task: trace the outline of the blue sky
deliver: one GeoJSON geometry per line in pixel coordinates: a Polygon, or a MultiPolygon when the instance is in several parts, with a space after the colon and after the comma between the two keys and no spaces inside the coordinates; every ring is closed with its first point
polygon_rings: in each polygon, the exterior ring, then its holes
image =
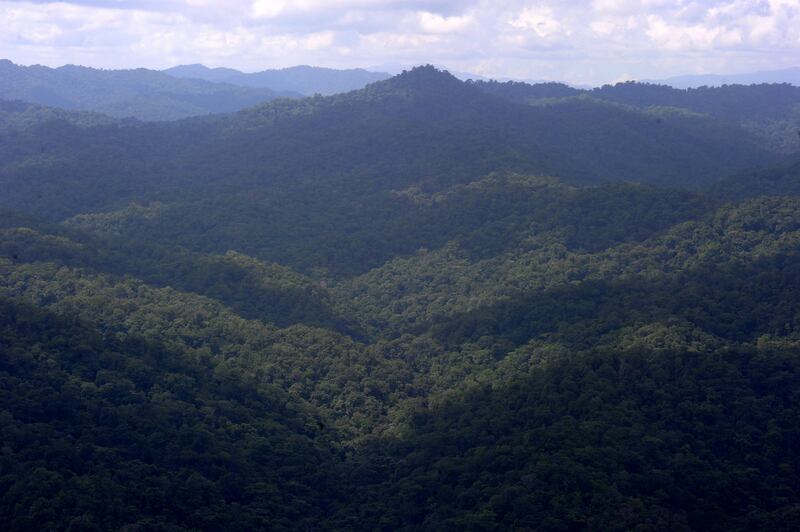
{"type": "Polygon", "coordinates": [[[579,0],[575,1],[483,0],[170,0],[0,1],[0,56],[21,64],[60,65],[70,63],[106,68],[146,67],[165,68],[176,64],[201,62],[210,66],[228,66],[248,71],[303,64],[341,68],[408,65],[429,63],[486,76],[525,79],[552,79],[591,84],[629,79],[654,79],[690,73],[732,73],[800,66],[800,0],[579,0]]]}

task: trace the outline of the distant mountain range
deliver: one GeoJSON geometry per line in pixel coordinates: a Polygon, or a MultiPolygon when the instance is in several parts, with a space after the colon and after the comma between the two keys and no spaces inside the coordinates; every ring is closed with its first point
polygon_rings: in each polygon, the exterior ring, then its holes
{"type": "Polygon", "coordinates": [[[768,83],[789,83],[795,85],[800,85],[800,66],[786,69],[736,74],[721,75],[717,74],[685,75],[672,77],[661,80],[642,80],[652,83],[663,84],[682,89],[706,86],[718,86],[736,84],[746,85],[768,83]]]}
{"type": "Polygon", "coordinates": [[[72,65],[53,68],[38,65],[30,66],[17,65],[7,60],[0,60],[0,99],[23,101],[71,110],[100,112],[118,118],[132,117],[144,120],[170,120],[205,114],[232,112],[280,97],[300,97],[299,93],[261,88],[242,87],[233,84],[217,83],[196,79],[179,79],[159,71],[145,69],[121,70],[104,70],[72,65]]]}
{"type": "Polygon", "coordinates": [[[251,88],[267,88],[278,91],[290,91],[306,95],[320,94],[327,95],[359,89],[370,83],[390,78],[390,74],[383,72],[373,72],[362,69],[339,70],[327,68],[307,66],[298,66],[280,69],[273,69],[250,73],[246,73],[228,68],[210,68],[200,64],[177,66],[163,71],[176,78],[189,79],[199,79],[214,82],[228,83],[251,88]]]}
{"type": "MultiPolygon", "coordinates": [[[[417,68],[357,91],[335,97],[277,100],[233,114],[171,124],[146,123],[132,127],[71,125],[89,122],[89,118],[53,121],[51,111],[9,106],[7,119],[19,131],[0,142],[0,185],[6,185],[0,204],[9,207],[25,205],[31,215],[67,217],[83,212],[98,212],[123,208],[131,202],[176,199],[188,202],[188,195],[213,190],[215,194],[228,190],[251,191],[260,186],[271,191],[311,187],[294,199],[278,200],[273,210],[264,211],[261,204],[254,207],[252,217],[277,216],[275,208],[287,209],[287,217],[265,232],[242,232],[249,240],[236,246],[227,232],[216,241],[225,249],[240,249],[256,254],[268,248],[277,261],[302,269],[310,264],[299,260],[309,253],[292,253],[292,238],[277,243],[263,236],[274,233],[278,224],[292,231],[307,229],[306,223],[293,219],[292,203],[347,189],[358,198],[417,186],[430,194],[480,178],[496,170],[558,176],[572,183],[595,183],[612,180],[639,181],[657,185],[698,187],[730,173],[748,169],[777,159],[756,136],[736,123],[741,118],[725,107],[712,116],[689,111],[650,109],[651,101],[663,105],[654,95],[640,98],[646,105],[634,105],[635,97],[648,86],[633,84],[610,102],[584,95],[560,97],[559,86],[549,87],[556,98],[541,104],[509,94],[507,89],[540,90],[543,86],[466,83],[431,67],[417,68]],[[91,165],[74,155],[90,148],[94,154],[91,165]],[[142,164],[140,150],[146,150],[158,164],[142,164]],[[66,192],[77,198],[72,204],[62,202],[66,192]],[[36,142],[28,142],[27,135],[36,135],[36,142]]],[[[353,252],[349,269],[375,267],[382,258],[374,243],[353,252]]],[[[783,99],[761,87],[751,87],[738,100],[776,106],[783,99]]],[[[339,256],[344,244],[315,242],[314,254],[339,256]]],[[[244,216],[243,198],[237,197],[223,207],[244,216]]],[[[762,114],[780,114],[769,106],[762,114]]],[[[334,268],[326,259],[320,258],[325,268],[334,268]]],[[[327,218],[319,228],[335,223],[327,218]]],[[[204,224],[197,222],[198,231],[206,231],[204,224]]],[[[204,217],[210,210],[197,210],[204,217]]]]}
{"type": "MultiPolygon", "coordinates": [[[[329,95],[357,90],[390,77],[389,73],[362,69],[337,70],[328,68],[303,66],[246,73],[228,68],[210,68],[200,64],[178,66],[162,71],[141,68],[126,70],[107,70],[71,65],[53,68],[38,65],[22,66],[7,60],[0,60],[0,100],[19,101],[68,110],[100,113],[116,118],[132,118],[148,121],[165,121],[205,115],[236,112],[278,98],[300,98],[314,94],[329,95]]],[[[720,94],[687,92],[679,89],[708,86],[790,83],[800,86],[800,68],[732,75],[679,76],[658,81],[609,85],[590,90],[557,82],[488,81],[483,77],[464,72],[453,73],[456,78],[476,83],[482,90],[524,103],[543,98],[561,98],[581,95],[623,104],[678,107],[702,113],[720,114],[708,106],[736,107],[739,95],[714,102],[720,94]]],[[[779,116],[770,116],[769,121],[784,120],[780,128],[771,123],[769,134],[793,149],[796,139],[794,131],[798,122],[796,109],[783,105],[779,116]]],[[[795,97],[776,87],[772,91],[782,91],[779,100],[795,97]]],[[[750,121],[763,122],[765,116],[751,116],[750,121]]],[[[761,108],[755,102],[749,109],[761,108]]]]}

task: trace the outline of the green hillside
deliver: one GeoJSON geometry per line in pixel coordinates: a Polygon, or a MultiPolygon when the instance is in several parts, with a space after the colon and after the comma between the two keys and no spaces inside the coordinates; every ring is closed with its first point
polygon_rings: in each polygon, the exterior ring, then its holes
{"type": "Polygon", "coordinates": [[[345,95],[271,102],[235,114],[149,124],[13,101],[0,105],[0,501],[0,522],[10,531],[37,530],[742,530],[794,530],[800,527],[800,429],[800,205],[797,157],[777,150],[728,115],[559,94],[560,86],[539,87],[543,97],[525,102],[425,66],[345,95]]]}

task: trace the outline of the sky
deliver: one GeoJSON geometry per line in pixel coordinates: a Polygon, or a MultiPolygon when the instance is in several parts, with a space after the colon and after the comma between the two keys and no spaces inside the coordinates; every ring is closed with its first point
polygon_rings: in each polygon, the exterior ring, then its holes
{"type": "Polygon", "coordinates": [[[101,68],[165,68],[179,64],[200,63],[252,71],[306,64],[339,68],[364,67],[389,71],[418,64],[430,64],[487,77],[566,81],[579,84],[596,84],[634,79],[661,79],[675,75],[709,73],[727,74],[800,66],[800,0],[577,0],[573,1],[485,0],[141,0],[14,1],[0,0],[0,57],[17,63],[54,66],[77,64],[101,68]]]}

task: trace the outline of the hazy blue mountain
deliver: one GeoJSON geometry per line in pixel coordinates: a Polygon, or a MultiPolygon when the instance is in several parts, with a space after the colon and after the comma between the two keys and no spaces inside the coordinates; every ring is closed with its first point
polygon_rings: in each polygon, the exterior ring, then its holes
{"type": "Polygon", "coordinates": [[[800,67],[795,67],[780,70],[762,71],[738,74],[721,74],[682,75],[654,81],[652,82],[663,84],[682,89],[706,86],[721,86],[727,84],[740,84],[744,85],[768,83],[789,83],[795,85],[800,85],[800,67]]]}
{"type": "Polygon", "coordinates": [[[17,100],[72,110],[101,112],[119,118],[132,117],[144,120],[170,120],[206,114],[231,112],[279,97],[300,96],[296,93],[275,91],[263,88],[249,88],[194,79],[178,79],[158,71],[145,69],[123,70],[103,70],[72,65],[54,68],[37,65],[31,66],[17,65],[7,60],[0,60],[0,99],[17,100]]]}
{"type": "Polygon", "coordinates": [[[307,66],[298,66],[280,69],[272,69],[251,73],[246,73],[228,68],[210,68],[200,64],[178,66],[165,70],[167,74],[179,78],[201,79],[216,82],[223,82],[251,88],[267,88],[277,91],[291,91],[307,95],[319,94],[327,95],[359,89],[370,83],[388,78],[389,74],[382,72],[373,72],[362,69],[353,69],[339,70],[327,68],[307,66]]]}

